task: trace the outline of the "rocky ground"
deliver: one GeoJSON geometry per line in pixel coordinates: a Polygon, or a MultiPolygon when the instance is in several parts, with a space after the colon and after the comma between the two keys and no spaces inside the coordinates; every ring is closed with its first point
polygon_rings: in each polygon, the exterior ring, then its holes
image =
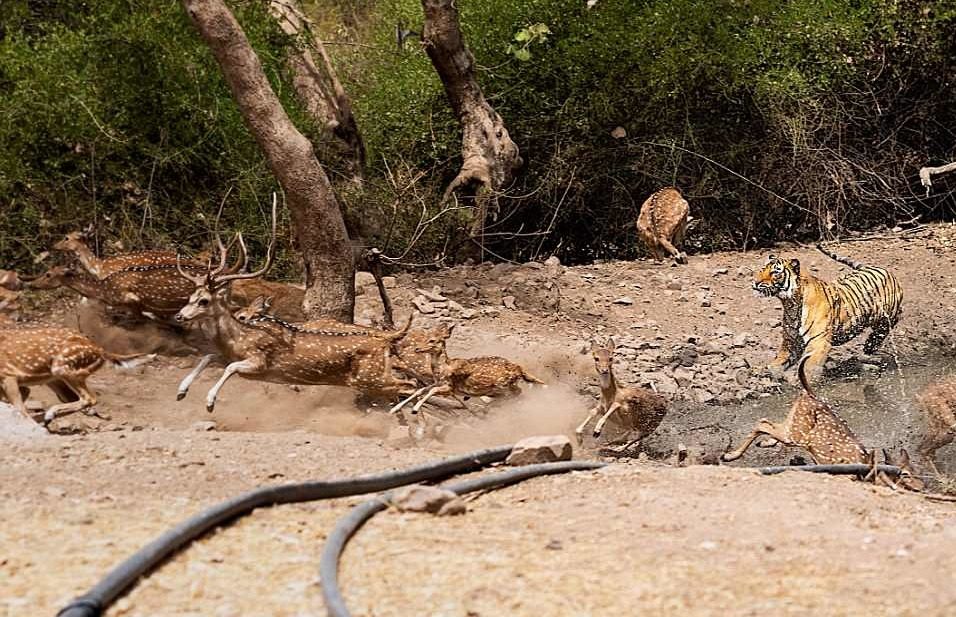
{"type": "MultiPolygon", "coordinates": [[[[234,380],[224,389],[214,416],[206,415],[201,402],[217,371],[204,375],[186,400],[175,403],[175,387],[194,357],[167,357],[131,373],[101,371],[91,380],[107,420],[81,416],[59,420],[54,428],[69,435],[17,438],[7,429],[0,475],[0,512],[9,523],[0,528],[0,610],[9,615],[52,614],[63,601],[87,588],[111,566],[183,516],[255,485],[314,478],[332,478],[394,468],[532,434],[570,432],[597,395],[594,371],[586,350],[592,337],[614,335],[619,345],[617,372],[622,382],[652,386],[672,399],[672,412],[644,448],[652,460],[620,460],[608,470],[534,481],[470,501],[470,513],[450,520],[388,512],[363,531],[344,563],[345,591],[358,615],[387,615],[608,614],[654,610],[660,614],[859,613],[945,615],[955,608],[953,506],[842,479],[789,475],[765,479],[733,467],[670,467],[678,443],[691,448],[691,462],[708,461],[747,431],[757,416],[782,416],[795,391],[790,382],[763,370],[779,343],[779,301],[752,296],[749,277],[766,259],[764,251],[693,256],[683,268],[643,261],[565,267],[557,263],[460,267],[419,275],[404,274],[389,282],[399,321],[415,310],[418,326],[449,319],[458,323],[448,349],[453,357],[496,353],[521,361],[550,386],[531,389],[471,428],[452,431],[445,442],[409,446],[389,437],[393,425],[378,412],[364,416],[344,389],[289,387],[234,380]]],[[[861,362],[860,340],[833,351],[823,390],[868,444],[908,443],[921,424],[912,397],[926,381],[952,370],[956,332],[951,319],[956,298],[952,226],[937,226],[893,237],[844,243],[836,251],[895,271],[905,288],[905,314],[879,364],[861,362]]],[[[263,511],[200,542],[143,582],[111,615],[309,615],[323,612],[316,582],[317,553],[325,534],[355,499],[263,511]]],[[[777,247],[825,279],[841,273],[841,267],[810,247],[777,247]]],[[[86,321],[84,325],[117,351],[159,344],[154,331],[120,336],[86,321]]],[[[373,287],[360,278],[359,320],[377,320],[381,310],[373,287]]],[[[798,451],[779,449],[750,453],[740,464],[785,463],[798,451]]],[[[71,321],[80,312],[59,304],[49,319],[71,321]]],[[[587,441],[575,456],[594,456],[598,445],[587,441]]],[[[954,469],[952,454],[941,457],[943,469],[954,469]]]]}

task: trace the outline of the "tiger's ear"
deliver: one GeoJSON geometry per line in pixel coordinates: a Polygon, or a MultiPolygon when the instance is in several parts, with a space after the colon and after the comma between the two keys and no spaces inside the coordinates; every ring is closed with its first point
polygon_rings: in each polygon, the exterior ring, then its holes
{"type": "Polygon", "coordinates": [[[798,259],[790,259],[789,261],[789,265],[796,275],[800,273],[800,263],[798,259]]]}

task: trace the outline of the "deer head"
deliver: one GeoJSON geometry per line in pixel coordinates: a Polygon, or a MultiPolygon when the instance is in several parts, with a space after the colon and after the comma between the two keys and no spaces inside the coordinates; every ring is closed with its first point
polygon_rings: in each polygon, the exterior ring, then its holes
{"type": "Polygon", "coordinates": [[[604,344],[599,344],[596,340],[591,343],[591,353],[595,363],[595,369],[599,376],[602,388],[606,388],[610,386],[612,379],[613,354],[616,348],[616,344],[613,337],[609,337],[604,344]]]}
{"type": "Polygon", "coordinates": [[[79,231],[68,232],[60,241],[53,245],[54,250],[67,252],[85,248],[87,242],[93,237],[94,228],[91,223],[86,229],[79,231]]]}
{"type": "Polygon", "coordinates": [[[414,349],[414,353],[444,355],[446,342],[450,337],[456,324],[443,324],[429,331],[425,331],[425,339],[417,344],[414,349]]]}
{"type": "Polygon", "coordinates": [[[35,277],[28,277],[24,278],[27,288],[47,290],[59,288],[64,285],[66,281],[78,275],[77,271],[71,267],[59,265],[50,268],[45,272],[35,277]]]}
{"type": "Polygon", "coordinates": [[[241,272],[245,269],[248,259],[248,254],[241,234],[237,234],[236,240],[239,244],[240,258],[235,267],[226,270],[229,248],[224,245],[217,230],[215,234],[219,255],[219,264],[213,269],[211,256],[207,268],[207,272],[203,275],[195,276],[184,271],[177,255],[177,271],[179,275],[193,283],[196,287],[187,304],[174,317],[175,321],[183,323],[203,317],[214,316],[220,312],[229,308],[229,289],[231,281],[258,278],[262,276],[271,268],[276,240],[276,218],[277,200],[273,193],[271,235],[264,265],[256,272],[241,272]]]}
{"type": "Polygon", "coordinates": [[[913,466],[909,455],[906,449],[901,448],[898,456],[893,456],[887,449],[883,449],[884,458],[887,464],[898,467],[901,471],[898,479],[897,484],[908,490],[923,492],[926,488],[926,483],[917,473],[913,466]]]}

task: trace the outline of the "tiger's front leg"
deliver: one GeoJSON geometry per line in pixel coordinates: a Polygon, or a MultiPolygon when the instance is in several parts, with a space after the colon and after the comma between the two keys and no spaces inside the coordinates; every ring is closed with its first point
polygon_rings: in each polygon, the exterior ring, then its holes
{"type": "Polygon", "coordinates": [[[804,354],[810,356],[805,366],[805,371],[808,381],[812,383],[815,377],[821,373],[825,362],[832,347],[830,332],[828,331],[819,334],[807,344],[804,354]]]}
{"type": "Polygon", "coordinates": [[[792,345],[785,334],[782,338],[780,350],[775,358],[766,367],[772,371],[776,371],[777,369],[784,370],[792,365],[792,345]]]}

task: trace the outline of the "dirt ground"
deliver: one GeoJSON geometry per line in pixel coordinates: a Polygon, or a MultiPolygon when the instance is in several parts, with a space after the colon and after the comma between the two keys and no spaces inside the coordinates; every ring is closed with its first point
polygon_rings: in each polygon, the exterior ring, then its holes
{"type": "MultiPolygon", "coordinates": [[[[566,268],[555,264],[461,267],[415,277],[402,274],[392,292],[402,319],[419,291],[438,291],[453,301],[416,320],[422,326],[441,319],[458,323],[448,349],[453,357],[496,353],[520,360],[550,385],[531,389],[472,428],[452,431],[445,442],[408,446],[387,438],[391,424],[382,414],[355,407],[350,391],[333,388],[297,388],[234,379],[224,388],[214,415],[203,411],[203,397],[219,373],[212,369],[198,380],[184,401],[175,402],[176,385],[196,358],[167,356],[132,372],[101,371],[91,381],[107,420],[78,416],[57,421],[52,437],[1,433],[0,526],[0,616],[48,615],[95,583],[107,570],[173,524],[213,503],[257,486],[310,479],[333,479],[392,469],[538,433],[570,433],[597,394],[590,358],[582,352],[591,336],[613,334],[619,339],[619,379],[672,390],[672,411],[639,459],[619,459],[605,470],[538,479],[473,499],[461,518],[384,512],[358,534],[343,560],[344,593],[356,615],[614,615],[653,611],[657,614],[828,614],[947,615],[956,609],[956,506],[849,480],[792,473],[766,478],[736,466],[670,466],[678,442],[703,459],[742,437],[757,416],[782,416],[795,391],[789,382],[762,371],[779,342],[779,301],[752,297],[749,272],[763,263],[765,251],[694,256],[681,268],[641,261],[566,268]]],[[[361,498],[264,510],[205,538],[152,574],[107,614],[192,616],[323,615],[317,568],[322,541],[337,519],[361,498]]],[[[956,331],[951,318],[956,300],[952,226],[938,226],[893,238],[845,243],[837,252],[894,270],[905,287],[904,315],[879,366],[860,362],[862,339],[835,350],[822,390],[845,414],[853,429],[871,445],[910,444],[921,423],[912,399],[925,382],[952,370],[956,331]]],[[[809,247],[778,247],[827,279],[840,272],[839,266],[809,247]]],[[[94,331],[115,352],[149,347],[149,338],[94,331]]],[[[796,449],[749,452],[737,465],[787,462],[796,449]]],[[[363,289],[357,314],[371,320],[381,309],[374,295],[363,289]]],[[[70,322],[84,312],[59,303],[48,319],[70,322]]],[[[955,469],[952,452],[940,451],[943,471],[955,469]]],[[[590,439],[575,457],[598,456],[590,439]]]]}

